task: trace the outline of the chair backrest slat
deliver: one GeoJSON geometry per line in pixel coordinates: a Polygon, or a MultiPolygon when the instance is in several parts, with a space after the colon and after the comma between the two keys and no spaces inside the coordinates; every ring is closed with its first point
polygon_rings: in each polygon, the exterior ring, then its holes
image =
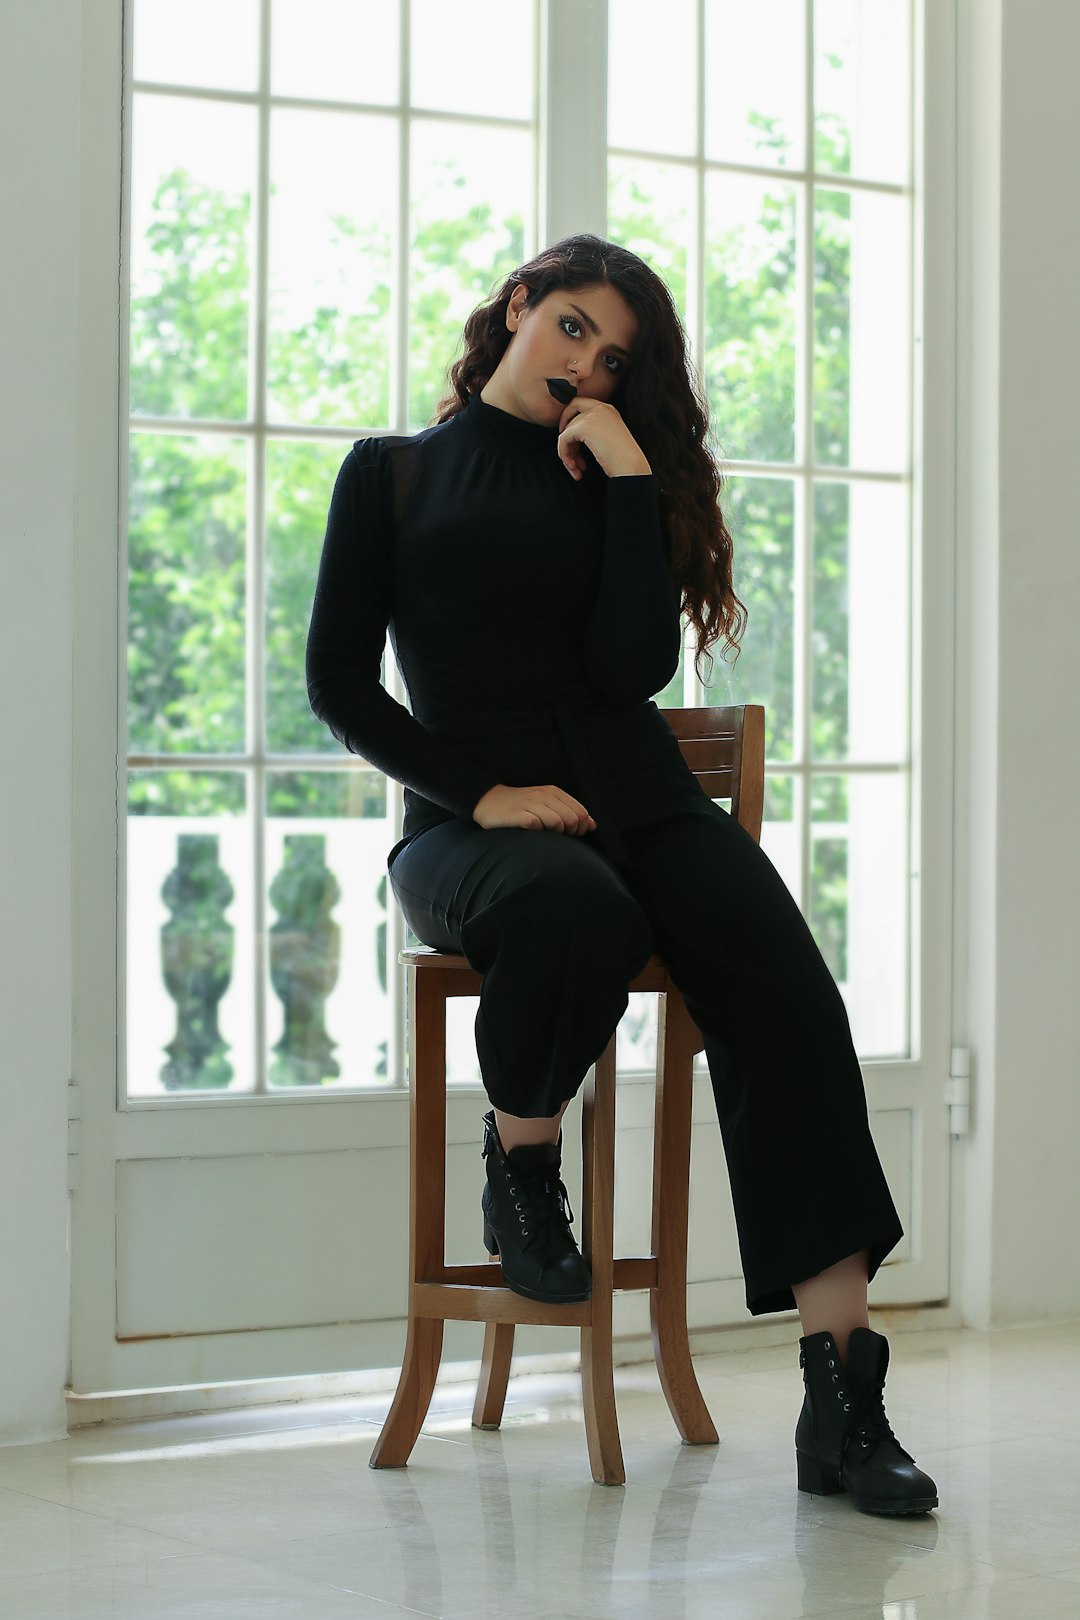
{"type": "Polygon", "coordinates": [[[764,707],[749,704],[660,710],[678,740],[683,757],[705,793],[712,799],[730,798],[731,815],[760,842],[763,807],[764,773],[764,707]]]}

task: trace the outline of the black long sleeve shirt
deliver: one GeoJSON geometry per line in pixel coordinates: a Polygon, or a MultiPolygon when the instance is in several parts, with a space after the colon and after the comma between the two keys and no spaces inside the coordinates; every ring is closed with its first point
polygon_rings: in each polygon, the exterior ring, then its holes
{"type": "Polygon", "coordinates": [[[618,829],[698,787],[652,698],[674,675],[682,647],[679,596],[667,566],[655,474],[609,477],[593,462],[580,482],[572,478],[556,454],[556,432],[486,403],[474,393],[464,411],[413,436],[415,458],[409,505],[396,533],[389,452],[379,437],[356,440],[340,468],[331,500],[307,643],[307,678],[310,707],[341,743],[405,786],[405,835],[389,858],[427,826],[471,813],[481,796],[498,783],[523,787],[552,782],[578,797],[598,822],[596,838],[614,860],[628,859],[618,829]],[[379,682],[388,628],[411,708],[399,704],[379,682]]]}

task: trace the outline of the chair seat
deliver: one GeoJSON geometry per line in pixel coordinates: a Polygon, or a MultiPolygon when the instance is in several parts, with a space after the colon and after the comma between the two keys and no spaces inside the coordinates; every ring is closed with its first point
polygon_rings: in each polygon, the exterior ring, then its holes
{"type": "MultiPolygon", "coordinates": [[[[442,970],[462,972],[471,975],[479,986],[482,977],[469,963],[466,957],[460,954],[439,951],[430,947],[422,946],[403,949],[398,954],[398,963],[421,970],[435,968],[442,970]]],[[[643,968],[628,984],[628,992],[666,992],[671,986],[665,963],[658,954],[653,953],[643,968]]],[[[451,994],[471,992],[450,991],[451,994]]],[[[478,988],[470,993],[478,993],[478,988]]]]}

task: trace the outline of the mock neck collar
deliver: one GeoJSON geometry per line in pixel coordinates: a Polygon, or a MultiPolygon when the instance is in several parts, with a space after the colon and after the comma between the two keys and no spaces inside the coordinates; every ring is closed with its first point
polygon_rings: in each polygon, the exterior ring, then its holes
{"type": "Polygon", "coordinates": [[[461,414],[465,422],[491,447],[509,455],[541,455],[554,460],[557,421],[550,427],[529,421],[482,400],[479,391],[470,395],[465,409],[461,414]]]}

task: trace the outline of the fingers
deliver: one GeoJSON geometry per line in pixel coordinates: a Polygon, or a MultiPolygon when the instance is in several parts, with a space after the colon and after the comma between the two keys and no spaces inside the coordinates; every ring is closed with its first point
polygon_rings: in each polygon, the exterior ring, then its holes
{"type": "Polygon", "coordinates": [[[577,832],[577,819],[568,817],[557,810],[547,805],[539,805],[534,807],[531,813],[539,823],[542,829],[559,833],[570,832],[577,832]]]}
{"type": "Polygon", "coordinates": [[[573,478],[579,479],[584,475],[585,467],[584,458],[579,454],[572,453],[571,445],[574,441],[568,440],[564,442],[560,435],[558,450],[559,457],[573,478]]]}
{"type": "Polygon", "coordinates": [[[596,828],[595,820],[580,802],[553,784],[520,788],[499,784],[482,797],[474,809],[473,818],[486,828],[513,826],[527,830],[544,830],[583,836],[596,828]]]}
{"type": "Polygon", "coordinates": [[[581,478],[585,473],[585,459],[579,450],[574,454],[572,447],[574,441],[567,436],[567,428],[576,416],[581,416],[581,406],[576,399],[570,401],[563,412],[559,422],[559,460],[573,478],[581,478]]]}
{"type": "Polygon", "coordinates": [[[578,434],[568,434],[567,430],[576,416],[582,414],[580,406],[576,400],[569,404],[559,425],[557,444],[557,452],[564,465],[575,479],[580,479],[585,473],[587,465],[581,446],[582,442],[578,434]]]}
{"type": "Polygon", "coordinates": [[[581,836],[595,828],[596,824],[584,805],[553,785],[538,790],[525,809],[544,830],[581,836]]]}
{"type": "Polygon", "coordinates": [[[595,829],[596,824],[584,805],[560,789],[553,787],[550,790],[556,802],[556,812],[559,818],[559,823],[555,830],[565,831],[577,836],[582,836],[587,832],[595,829]]]}

